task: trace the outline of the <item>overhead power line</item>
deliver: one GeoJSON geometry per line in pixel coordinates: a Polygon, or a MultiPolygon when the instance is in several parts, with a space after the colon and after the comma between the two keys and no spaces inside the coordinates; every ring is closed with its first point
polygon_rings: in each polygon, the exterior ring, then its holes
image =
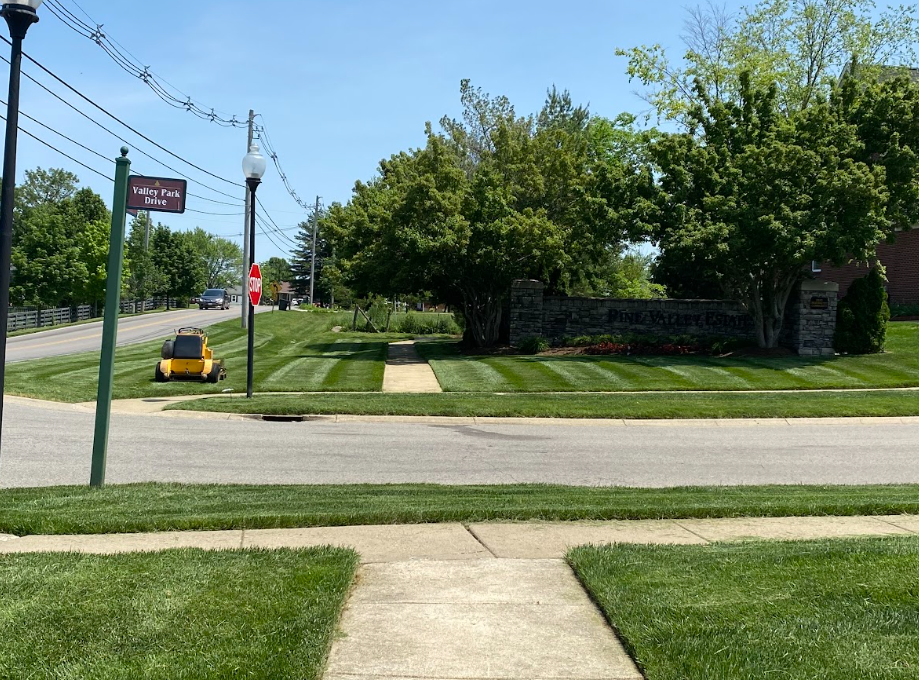
{"type": "Polygon", "coordinates": [[[47,5],[53,15],[65,25],[82,37],[90,40],[102,49],[116,64],[130,75],[141,80],[163,101],[174,108],[187,111],[204,120],[226,127],[242,128],[247,125],[247,119],[233,115],[228,116],[200,103],[155,73],[120,43],[103,31],[103,27],[75,2],[73,3],[90,22],[84,21],[68,8],[62,0],[47,0],[47,5]]]}
{"type": "MultiPolygon", "coordinates": [[[[86,169],[100,176],[109,181],[114,182],[114,178],[110,177],[78,160],[28,131],[20,126],[17,126],[20,131],[30,137],[68,159],[86,169]]],[[[6,121],[6,117],[0,115],[0,120],[6,121]]]]}
{"type": "MultiPolygon", "coordinates": [[[[235,198],[232,194],[222,191],[191,177],[145,151],[129,140],[115,132],[84,112],[23,70],[22,75],[59,101],[93,124],[123,143],[128,145],[138,152],[161,166],[185,179],[222,196],[230,198],[235,198]]],[[[229,205],[237,205],[239,202],[229,203],[206,197],[196,196],[204,200],[229,205]]],[[[8,64],[8,60],[0,54],[0,59],[8,64]]]]}
{"type": "MultiPolygon", "coordinates": [[[[49,76],[89,104],[139,137],[171,156],[191,167],[209,176],[239,188],[244,186],[240,183],[226,178],[207,170],[158,143],[118,117],[65,81],[29,55],[23,52],[23,56],[49,76]]],[[[11,44],[8,39],[1,35],[0,36],[7,44],[11,44]]]]}
{"type": "MultiPolygon", "coordinates": [[[[201,104],[154,72],[120,43],[103,31],[103,27],[84,10],[76,0],[71,0],[76,7],[90,22],[89,24],[66,7],[65,0],[47,0],[47,5],[55,17],[79,35],[94,42],[124,71],[143,82],[163,101],[174,108],[189,111],[201,119],[226,127],[243,128],[248,124],[247,117],[238,117],[234,115],[229,118],[216,112],[214,108],[210,108],[201,104]],[[170,89],[179,95],[173,94],[170,89]]],[[[257,132],[282,181],[286,191],[301,208],[308,211],[310,206],[302,200],[292,185],[280,162],[279,155],[270,138],[262,117],[263,123],[257,127],[257,132]]]]}

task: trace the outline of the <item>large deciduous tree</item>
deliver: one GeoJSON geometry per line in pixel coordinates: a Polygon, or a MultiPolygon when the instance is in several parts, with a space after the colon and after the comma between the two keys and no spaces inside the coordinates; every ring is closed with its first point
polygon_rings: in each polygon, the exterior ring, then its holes
{"type": "Polygon", "coordinates": [[[189,298],[199,293],[204,289],[206,276],[204,261],[196,250],[193,241],[186,232],[172,232],[166,225],[158,224],[152,231],[150,239],[151,256],[154,265],[161,274],[162,288],[156,292],[164,295],[167,299],[167,307],[169,298],[189,298]]]}
{"type": "Polygon", "coordinates": [[[238,286],[242,276],[243,256],[242,250],[239,245],[228,239],[210,233],[197,226],[194,231],[186,233],[189,241],[202,261],[205,273],[205,287],[222,289],[238,286]]]}
{"type": "Polygon", "coordinates": [[[742,75],[737,102],[709,100],[701,87],[699,95],[704,104],[690,109],[690,132],[665,136],[650,147],[660,174],[659,214],[653,233],[663,250],[687,262],[697,257],[715,272],[726,294],[742,302],[753,317],[760,347],[777,346],[788,296],[812,260],[840,262],[847,257],[866,258],[890,226],[885,212],[888,196],[884,169],[878,163],[873,167],[854,158],[863,150],[857,128],[828,103],[820,102],[786,116],[779,106],[777,88],[759,89],[742,75]]]}
{"type": "Polygon", "coordinates": [[[465,81],[461,84],[462,120],[442,119],[439,134],[428,125],[425,148],[399,154],[381,162],[378,177],[368,183],[357,182],[349,205],[333,205],[326,220],[342,273],[358,293],[407,294],[429,291],[439,300],[457,306],[466,318],[467,338],[477,346],[489,346],[498,339],[502,313],[513,279],[533,277],[545,281],[550,291],[564,292],[591,284],[604,273],[611,247],[617,246],[640,224],[626,209],[634,204],[639,185],[650,186],[650,172],[641,173],[642,181],[636,181],[637,168],[627,162],[611,163],[593,155],[588,130],[590,118],[586,109],[573,106],[569,95],[552,90],[541,113],[520,118],[506,97],[491,98],[465,81]]]}
{"type": "Polygon", "coordinates": [[[292,274],[290,265],[286,259],[274,256],[265,261],[260,264],[260,268],[265,287],[271,283],[278,283],[291,282],[292,274]]]}

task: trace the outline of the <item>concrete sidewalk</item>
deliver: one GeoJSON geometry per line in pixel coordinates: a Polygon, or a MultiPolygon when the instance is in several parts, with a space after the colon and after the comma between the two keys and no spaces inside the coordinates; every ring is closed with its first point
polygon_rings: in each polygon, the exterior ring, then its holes
{"type": "Polygon", "coordinates": [[[359,553],[364,564],[426,560],[460,560],[505,559],[525,560],[562,559],[570,547],[591,543],[681,544],[686,545],[754,539],[792,540],[919,534],[919,515],[884,515],[886,516],[747,518],[549,522],[503,522],[418,524],[211,531],[191,531],[115,534],[0,536],[0,554],[35,552],[76,552],[104,554],[196,547],[205,549],[296,548],[326,545],[352,547],[359,553]]]}
{"type": "Polygon", "coordinates": [[[415,348],[415,341],[390,342],[388,349],[388,356],[385,367],[382,391],[386,393],[441,393],[442,389],[433,370],[427,362],[419,356],[415,348]]]}
{"type": "Polygon", "coordinates": [[[0,554],[72,551],[99,554],[190,547],[209,549],[294,548],[324,545],[350,546],[361,554],[362,564],[330,655],[325,680],[473,680],[641,680],[642,675],[562,558],[569,548],[581,544],[623,543],[703,545],[711,542],[753,539],[806,539],[905,535],[919,535],[919,515],[751,518],[619,521],[546,522],[398,525],[100,535],[0,537],[0,554]]]}

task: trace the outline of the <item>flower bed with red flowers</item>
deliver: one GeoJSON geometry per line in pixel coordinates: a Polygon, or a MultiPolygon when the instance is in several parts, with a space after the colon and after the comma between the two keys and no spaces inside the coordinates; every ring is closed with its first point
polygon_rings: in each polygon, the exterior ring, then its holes
{"type": "Polygon", "coordinates": [[[679,344],[667,342],[663,343],[643,342],[632,343],[620,342],[601,342],[601,343],[587,347],[585,353],[591,355],[661,355],[665,356],[697,354],[707,352],[709,349],[699,344],[679,344]]]}

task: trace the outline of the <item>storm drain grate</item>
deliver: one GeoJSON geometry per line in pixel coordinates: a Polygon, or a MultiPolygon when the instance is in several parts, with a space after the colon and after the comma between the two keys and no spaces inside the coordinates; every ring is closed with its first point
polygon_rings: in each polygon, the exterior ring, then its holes
{"type": "Polygon", "coordinates": [[[267,422],[278,422],[282,423],[303,422],[307,421],[310,417],[303,415],[262,415],[260,420],[267,422]]]}

